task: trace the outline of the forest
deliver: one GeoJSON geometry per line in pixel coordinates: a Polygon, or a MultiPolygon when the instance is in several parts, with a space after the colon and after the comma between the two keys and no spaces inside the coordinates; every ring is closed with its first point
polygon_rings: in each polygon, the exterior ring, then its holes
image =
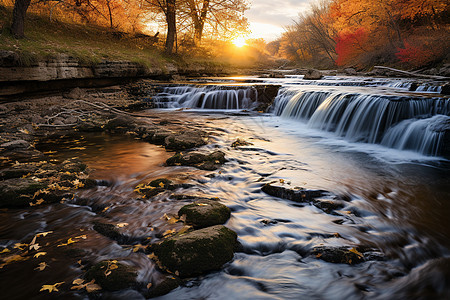
{"type": "Polygon", "coordinates": [[[308,10],[299,12],[298,18],[285,28],[285,32],[274,41],[266,41],[262,39],[248,39],[249,32],[249,22],[245,14],[252,4],[244,0],[39,0],[0,0],[0,5],[14,9],[11,28],[13,36],[20,38],[25,36],[27,29],[23,24],[27,14],[36,14],[47,17],[50,21],[58,20],[63,22],[103,27],[115,32],[118,36],[146,36],[154,41],[154,47],[170,55],[174,53],[186,56],[199,56],[211,58],[224,58],[239,63],[250,62],[256,65],[277,66],[291,64],[304,67],[327,68],[353,67],[359,69],[368,69],[375,65],[393,66],[405,69],[416,69],[433,67],[448,61],[450,14],[450,5],[447,1],[429,0],[382,0],[378,1],[366,0],[321,0],[311,2],[308,10]],[[234,47],[230,47],[231,43],[244,40],[239,51],[234,47]]]}

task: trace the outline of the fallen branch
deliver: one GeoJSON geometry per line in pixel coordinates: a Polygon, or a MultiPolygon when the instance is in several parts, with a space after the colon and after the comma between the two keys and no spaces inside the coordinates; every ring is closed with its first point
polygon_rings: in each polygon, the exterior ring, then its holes
{"type": "Polygon", "coordinates": [[[383,69],[398,73],[407,75],[412,77],[416,77],[429,78],[440,80],[449,80],[450,78],[450,77],[439,76],[433,75],[420,74],[406,71],[401,70],[387,67],[381,66],[374,66],[374,68],[381,69],[383,69]]]}

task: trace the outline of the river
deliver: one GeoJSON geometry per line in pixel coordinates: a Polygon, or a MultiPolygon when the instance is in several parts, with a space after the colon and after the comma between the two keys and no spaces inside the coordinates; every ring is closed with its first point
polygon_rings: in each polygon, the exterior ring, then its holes
{"type": "MultiPolygon", "coordinates": [[[[45,298],[49,296],[36,292],[44,282],[70,282],[82,274],[84,261],[118,258],[126,260],[139,269],[138,281],[151,282],[161,276],[153,262],[140,252],[133,252],[131,247],[123,247],[94,231],[91,225],[96,221],[125,224],[122,230],[129,237],[150,237],[157,242],[161,233],[181,225],[168,223],[162,219],[164,213],[175,213],[188,202],[163,193],[148,200],[139,199],[134,190],[135,185],[164,176],[176,182],[191,184],[176,194],[216,197],[233,211],[226,226],[235,231],[243,247],[222,270],[191,280],[160,299],[412,299],[445,298],[450,296],[450,162],[442,156],[450,117],[450,99],[439,95],[439,86],[428,82],[414,92],[408,91],[412,81],[368,78],[329,77],[317,82],[304,81],[299,75],[284,79],[236,78],[245,82],[282,85],[279,95],[267,113],[252,111],[251,87],[227,88],[229,77],[222,80],[227,84],[167,88],[155,100],[161,108],[146,112],[182,122],[190,122],[208,131],[211,142],[202,149],[219,149],[225,152],[228,161],[221,169],[211,172],[188,167],[164,167],[163,162],[172,155],[160,147],[127,137],[98,134],[75,135],[61,139],[39,141],[37,149],[52,152],[49,157],[60,160],[77,156],[94,170],[93,178],[109,181],[108,185],[77,192],[76,200],[28,210],[0,211],[0,233],[2,245],[25,241],[38,232],[53,230],[46,240],[50,245],[66,237],[85,234],[81,256],[71,256],[56,247],[47,251],[49,268],[47,272],[35,272],[36,261],[31,260],[7,266],[0,274],[4,299],[45,298]],[[274,183],[289,188],[322,189],[344,198],[341,208],[328,214],[314,205],[297,203],[265,194],[260,188],[267,183],[274,183]],[[328,263],[310,254],[311,249],[318,246],[364,246],[373,249],[373,258],[357,265],[328,263]],[[239,138],[252,144],[235,148],[230,145],[239,138]]],[[[103,299],[142,299],[143,295],[132,289],[113,293],[103,293],[103,299]]],[[[65,290],[62,295],[66,299],[84,299],[86,295],[77,291],[65,290]]]]}

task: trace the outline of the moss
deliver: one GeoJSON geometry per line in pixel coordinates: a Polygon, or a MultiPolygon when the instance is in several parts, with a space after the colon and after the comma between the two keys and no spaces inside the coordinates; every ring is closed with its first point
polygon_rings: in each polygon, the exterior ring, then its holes
{"type": "Polygon", "coordinates": [[[221,225],[214,226],[194,231],[184,235],[168,239],[159,244],[152,247],[159,261],[164,268],[183,277],[195,276],[210,271],[220,269],[224,264],[232,259],[234,255],[234,251],[237,241],[237,236],[235,232],[221,225]]]}
{"type": "Polygon", "coordinates": [[[47,186],[41,183],[38,183],[30,179],[20,178],[14,178],[12,179],[5,180],[0,183],[0,207],[12,208],[27,207],[32,200],[33,195],[38,191],[45,188],[47,186]]]}
{"type": "Polygon", "coordinates": [[[181,208],[178,213],[179,216],[186,215],[186,222],[193,225],[195,229],[196,228],[202,228],[215,225],[224,224],[230,217],[231,213],[229,208],[224,205],[217,202],[213,200],[200,200],[192,204],[186,205],[181,208]]]}
{"type": "Polygon", "coordinates": [[[88,281],[94,279],[104,290],[111,291],[115,291],[125,289],[130,287],[134,285],[136,281],[137,271],[133,268],[117,262],[113,264],[113,261],[104,261],[99,263],[98,263],[89,269],[85,276],[88,281]],[[105,275],[109,269],[112,272],[107,276],[105,275]],[[112,270],[111,265],[118,266],[112,270]]]}

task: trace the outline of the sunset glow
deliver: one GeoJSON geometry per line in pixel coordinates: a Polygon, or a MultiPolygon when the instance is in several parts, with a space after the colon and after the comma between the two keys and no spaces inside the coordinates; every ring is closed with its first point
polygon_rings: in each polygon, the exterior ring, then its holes
{"type": "Polygon", "coordinates": [[[246,40],[245,38],[241,36],[242,37],[238,37],[232,40],[232,42],[235,46],[240,48],[247,45],[246,40]]]}

